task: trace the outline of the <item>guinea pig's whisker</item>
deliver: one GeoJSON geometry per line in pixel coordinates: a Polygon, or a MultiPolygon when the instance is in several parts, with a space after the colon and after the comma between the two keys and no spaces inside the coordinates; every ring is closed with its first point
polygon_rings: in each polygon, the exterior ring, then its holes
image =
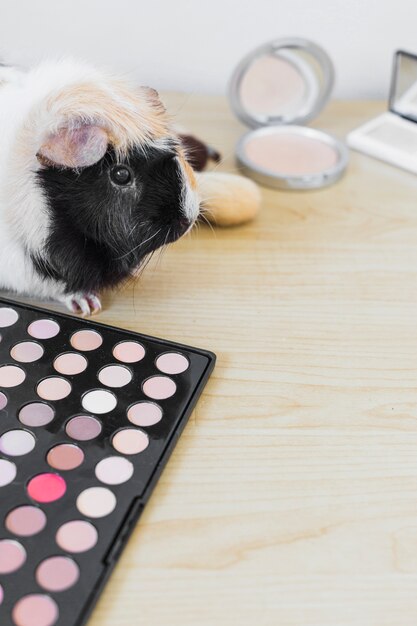
{"type": "Polygon", "coordinates": [[[135,278],[140,279],[144,271],[150,262],[155,252],[155,250],[151,251],[147,256],[146,255],[140,265],[136,274],[135,273],[135,278]]]}
{"type": "Polygon", "coordinates": [[[166,236],[163,246],[160,248],[157,260],[157,266],[159,266],[166,251],[168,247],[167,243],[166,243],[171,230],[171,228],[169,228],[169,230],[166,236]]]}
{"type": "Polygon", "coordinates": [[[210,229],[215,237],[216,237],[216,233],[212,225],[203,212],[200,212],[200,216],[204,221],[210,229]]]}
{"type": "Polygon", "coordinates": [[[128,234],[128,238],[130,238],[135,231],[137,229],[145,225],[145,222],[141,222],[140,220],[133,224],[133,226],[128,234]]]}
{"type": "Polygon", "coordinates": [[[122,259],[131,254],[136,250],[144,245],[150,241],[156,236],[158,235],[161,230],[161,228],[151,236],[146,239],[123,255],[116,257],[117,261],[118,260],[122,259]]]}

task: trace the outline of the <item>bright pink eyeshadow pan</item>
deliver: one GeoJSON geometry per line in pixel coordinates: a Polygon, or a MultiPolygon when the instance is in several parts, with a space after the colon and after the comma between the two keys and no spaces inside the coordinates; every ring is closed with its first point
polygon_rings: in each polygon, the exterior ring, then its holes
{"type": "Polygon", "coordinates": [[[66,488],[65,480],[59,475],[51,473],[44,473],[36,476],[30,480],[27,486],[28,495],[34,500],[40,503],[49,503],[58,500],[65,494],[66,488]]]}

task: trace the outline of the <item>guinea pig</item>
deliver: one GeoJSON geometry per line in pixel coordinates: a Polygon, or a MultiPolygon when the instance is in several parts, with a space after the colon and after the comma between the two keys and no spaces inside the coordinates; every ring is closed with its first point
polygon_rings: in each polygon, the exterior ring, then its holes
{"type": "Polygon", "coordinates": [[[71,311],[88,315],[100,309],[100,291],[117,285],[138,271],[152,252],[187,233],[199,215],[199,201],[195,177],[156,91],[145,87],[138,88],[85,64],[67,59],[56,62],[46,62],[28,71],[0,65],[0,288],[64,302],[71,311]]]}

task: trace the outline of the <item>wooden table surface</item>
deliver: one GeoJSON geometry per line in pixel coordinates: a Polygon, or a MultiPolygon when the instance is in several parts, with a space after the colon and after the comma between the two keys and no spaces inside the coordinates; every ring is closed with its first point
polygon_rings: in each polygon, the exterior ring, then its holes
{"type": "MultiPolygon", "coordinates": [[[[91,626],[415,626],[417,622],[417,177],[353,152],[348,172],[340,183],[319,192],[285,192],[263,189],[263,210],[258,220],[241,228],[212,231],[204,226],[169,249],[158,263],[147,270],[138,284],[104,298],[105,309],[98,320],[212,350],[218,354],[217,367],[91,619],[91,626]]],[[[222,151],[226,159],[219,169],[234,170],[233,145],[244,129],[231,114],[224,98],[169,93],[165,99],[176,118],[222,151]]],[[[315,124],[344,138],[346,132],[386,108],[384,103],[333,102],[315,124]]]]}

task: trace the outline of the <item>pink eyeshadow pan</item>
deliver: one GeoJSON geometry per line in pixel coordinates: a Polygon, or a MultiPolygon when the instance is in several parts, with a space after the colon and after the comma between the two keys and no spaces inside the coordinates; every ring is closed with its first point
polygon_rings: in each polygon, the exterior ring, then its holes
{"type": "Polygon", "coordinates": [[[175,382],[171,379],[165,376],[154,376],[147,379],[143,384],[143,392],[149,397],[153,399],[159,400],[168,398],[175,394],[176,386],[175,382]]]}
{"type": "Polygon", "coordinates": [[[26,551],[20,543],[14,540],[4,539],[0,541],[0,574],[9,574],[19,569],[26,560],[26,551]]]}
{"type": "Polygon", "coordinates": [[[127,414],[128,420],[135,425],[140,426],[151,426],[159,422],[162,418],[163,413],[161,408],[157,404],[149,402],[139,402],[129,407],[127,414]]]}
{"type": "Polygon", "coordinates": [[[128,481],[132,477],[134,470],[132,463],[128,460],[122,457],[116,456],[111,456],[100,461],[95,468],[96,477],[102,482],[109,485],[117,485],[128,481]]]}
{"type": "Polygon", "coordinates": [[[0,386],[7,388],[15,387],[21,384],[25,379],[26,375],[23,369],[17,366],[11,365],[5,365],[0,367],[0,386]]]}
{"type": "Polygon", "coordinates": [[[132,455],[137,454],[145,450],[149,444],[149,438],[147,434],[141,430],[129,428],[119,430],[113,437],[112,442],[113,447],[121,454],[132,455]]]}
{"type": "Polygon", "coordinates": [[[56,544],[63,550],[72,553],[81,553],[91,549],[96,545],[98,538],[98,534],[96,528],[89,522],[82,520],[73,520],[62,525],[58,530],[56,536],[56,544]]]}
{"type": "Polygon", "coordinates": [[[7,516],[5,522],[5,527],[12,533],[17,536],[28,537],[37,534],[43,530],[46,525],[46,515],[42,510],[34,506],[28,505],[23,505],[11,511],[7,516]]]}
{"type": "Polygon", "coordinates": [[[112,491],[103,487],[92,487],[83,491],[77,498],[76,505],[80,512],[87,517],[96,518],[104,517],[110,514],[116,507],[116,498],[112,491]]]}
{"type": "Polygon", "coordinates": [[[43,473],[45,474],[40,474],[34,477],[28,482],[27,489],[28,495],[37,502],[42,503],[48,503],[53,502],[61,498],[66,493],[66,484],[64,479],[59,475],[51,473],[43,473]]]}
{"type": "Polygon", "coordinates": [[[162,372],[166,374],[178,374],[183,372],[188,369],[189,365],[188,359],[180,353],[171,352],[169,353],[165,353],[159,356],[156,361],[156,365],[158,369],[162,372]]]}
{"type": "Polygon", "coordinates": [[[35,338],[40,339],[47,339],[55,337],[59,333],[60,329],[59,324],[53,320],[47,319],[42,319],[32,322],[28,327],[28,334],[35,338]]]}
{"type": "Polygon", "coordinates": [[[0,392],[0,410],[4,409],[6,406],[8,401],[6,396],[4,393],[0,392]]]}
{"type": "Polygon", "coordinates": [[[79,569],[77,565],[71,558],[62,556],[55,556],[46,559],[39,565],[36,571],[36,580],[41,587],[46,590],[52,592],[59,592],[70,588],[76,583],[79,577],[79,569]]]}
{"type": "Polygon", "coordinates": [[[124,386],[128,384],[132,379],[132,375],[129,369],[123,366],[119,365],[109,365],[101,369],[98,375],[99,381],[104,385],[115,388],[119,388],[124,386]]]}
{"type": "Polygon", "coordinates": [[[17,602],[12,611],[12,617],[16,626],[55,626],[59,615],[58,607],[55,601],[48,596],[39,594],[32,594],[24,597],[17,602]]]}
{"type": "Polygon", "coordinates": [[[21,342],[17,344],[11,349],[10,354],[13,359],[19,362],[28,363],[36,361],[43,356],[44,350],[42,346],[35,342],[27,341],[25,342],[21,342]]]}
{"type": "Polygon", "coordinates": [[[0,327],[3,328],[8,327],[16,323],[18,319],[18,313],[14,309],[7,307],[2,307],[0,310],[0,327]]]}

